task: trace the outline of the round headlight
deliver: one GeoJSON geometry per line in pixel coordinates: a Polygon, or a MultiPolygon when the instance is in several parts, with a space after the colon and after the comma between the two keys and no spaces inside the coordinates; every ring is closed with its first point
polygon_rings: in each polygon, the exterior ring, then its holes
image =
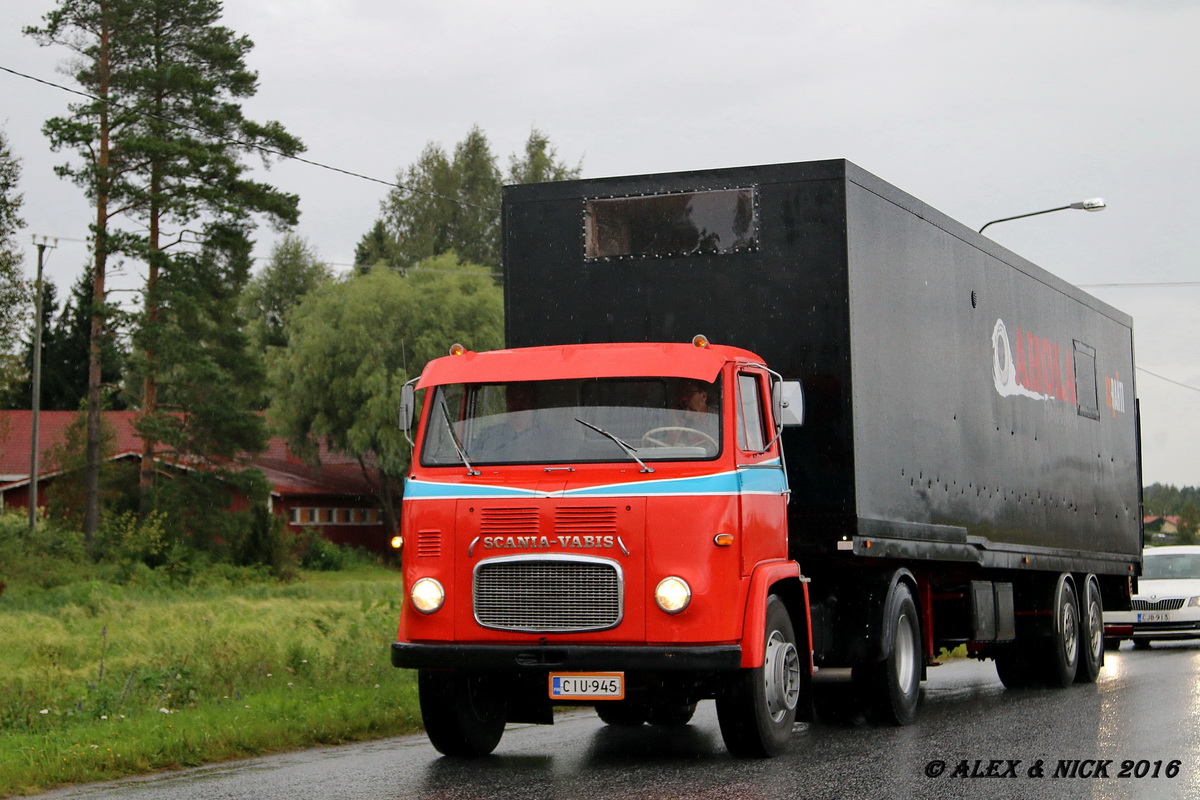
{"type": "Polygon", "coordinates": [[[437,580],[430,578],[421,578],[414,583],[410,592],[410,598],[415,609],[423,614],[432,614],[441,608],[445,599],[445,592],[442,586],[437,580]]]}
{"type": "Polygon", "coordinates": [[[656,603],[661,610],[669,614],[677,614],[686,609],[690,602],[691,596],[691,591],[689,586],[682,578],[671,576],[660,581],[656,587],[654,595],[656,603]]]}

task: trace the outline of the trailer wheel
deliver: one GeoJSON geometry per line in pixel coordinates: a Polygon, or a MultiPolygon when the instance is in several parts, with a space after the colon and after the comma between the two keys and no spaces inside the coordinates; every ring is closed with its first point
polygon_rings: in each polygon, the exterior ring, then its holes
{"type": "Polygon", "coordinates": [[[906,725],[914,720],[920,696],[922,650],[920,623],[910,587],[903,583],[896,583],[890,592],[885,609],[884,624],[886,628],[884,640],[892,643],[883,661],[857,665],[854,669],[854,682],[859,685],[866,699],[868,713],[873,718],[889,724],[906,725]]]}
{"type": "Polygon", "coordinates": [[[791,620],[784,604],[778,596],[772,594],[768,601],[766,612],[764,664],[759,668],[738,670],[717,698],[718,719],[724,743],[731,754],[740,757],[770,757],[781,754],[787,748],[796,717],[801,687],[801,661],[791,620]]]}
{"type": "Polygon", "coordinates": [[[1098,584],[1094,576],[1089,575],[1085,582],[1083,609],[1080,618],[1080,638],[1082,646],[1075,681],[1082,683],[1094,683],[1097,679],[1104,661],[1105,641],[1103,634],[1103,613],[1102,600],[1098,584]]]}
{"type": "Polygon", "coordinates": [[[459,671],[418,670],[419,702],[427,735],[434,747],[443,754],[449,756],[483,756],[492,752],[498,744],[504,732],[505,721],[502,690],[489,675],[459,671]]]}
{"type": "Polygon", "coordinates": [[[1055,628],[1051,641],[1050,655],[1043,662],[1046,669],[1046,681],[1052,687],[1065,687],[1074,682],[1080,658],[1080,634],[1081,626],[1078,600],[1074,588],[1069,580],[1062,580],[1057,595],[1055,613],[1055,628]]]}

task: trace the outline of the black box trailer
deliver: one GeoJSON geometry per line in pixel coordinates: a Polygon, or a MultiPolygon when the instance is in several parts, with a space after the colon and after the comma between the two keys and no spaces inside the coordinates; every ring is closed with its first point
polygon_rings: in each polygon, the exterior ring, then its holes
{"type": "MultiPolygon", "coordinates": [[[[811,572],[828,555],[962,563],[984,568],[1072,571],[1127,578],[1141,553],[1140,471],[1131,318],[847,161],[836,160],[505,187],[503,220],[507,342],[510,347],[624,341],[686,341],[695,333],[756,352],[786,378],[799,378],[805,387],[806,424],[784,441],[791,488],[790,539],[792,554],[811,572]]],[[[1128,592],[1107,584],[1110,605],[1119,605],[1128,592]]]]}

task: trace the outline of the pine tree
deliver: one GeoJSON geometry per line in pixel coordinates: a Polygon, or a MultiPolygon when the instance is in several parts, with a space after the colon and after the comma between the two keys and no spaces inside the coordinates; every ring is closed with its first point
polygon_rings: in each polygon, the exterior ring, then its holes
{"type": "Polygon", "coordinates": [[[108,310],[105,286],[109,254],[120,252],[124,237],[110,229],[110,219],[119,212],[125,179],[136,167],[120,146],[114,146],[114,140],[131,129],[141,114],[132,102],[130,75],[123,68],[128,52],[124,42],[135,25],[139,0],[60,0],[59,6],[44,16],[45,27],[25,29],[43,45],[56,44],[68,47],[77,56],[71,63],[74,78],[92,99],[69,106],[72,116],[49,119],[43,129],[54,151],[75,151],[81,162],[58,166],[55,172],[82,187],[95,206],[95,221],[92,226],[93,280],[89,344],[83,528],[88,548],[92,548],[99,523],[100,506],[102,347],[108,310]]]}
{"type": "MultiPolygon", "coordinates": [[[[73,116],[46,124],[54,145],[75,147],[83,165],[61,169],[87,189],[97,206],[94,310],[103,308],[104,255],[118,249],[146,262],[145,305],[136,336],[144,442],[142,473],[143,514],[149,510],[157,432],[165,427],[159,411],[160,364],[179,369],[181,355],[196,355],[196,351],[166,353],[162,348],[180,341],[171,331],[181,323],[169,301],[182,302],[177,285],[210,292],[209,298],[240,293],[249,271],[228,265],[243,259],[251,217],[257,213],[282,226],[296,222],[298,198],[250,178],[241,159],[248,152],[298,153],[303,146],[277,123],[258,124],[243,117],[240,101],[255,94],[257,79],[244,63],[253,43],[218,24],[222,8],[220,0],[63,0],[46,18],[46,28],[30,31],[44,42],[70,44],[81,57],[75,78],[98,100],[72,108],[73,116]],[[108,222],[117,213],[136,221],[138,233],[115,236],[108,222]],[[235,286],[217,287],[217,278],[241,281],[235,286]]],[[[101,335],[94,318],[88,411],[98,415],[101,335]]],[[[200,459],[214,439],[210,430],[182,438],[200,459]]],[[[208,417],[189,413],[182,418],[198,425],[208,417]]],[[[89,510],[99,494],[89,486],[89,510]]],[[[85,533],[95,530],[89,514],[85,519],[85,533]]],[[[91,471],[92,433],[89,424],[89,467],[91,471]]]]}

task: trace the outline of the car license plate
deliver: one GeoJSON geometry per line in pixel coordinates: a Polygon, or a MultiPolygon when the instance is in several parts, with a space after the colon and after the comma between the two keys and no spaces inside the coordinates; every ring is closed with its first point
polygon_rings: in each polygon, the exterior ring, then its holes
{"type": "Polygon", "coordinates": [[[595,673],[551,673],[549,677],[549,695],[551,699],[592,700],[619,700],[624,698],[624,689],[623,672],[597,672],[595,673]]]}
{"type": "Polygon", "coordinates": [[[1171,622],[1171,614],[1168,612],[1147,612],[1138,614],[1137,619],[1139,623],[1171,622]]]}

